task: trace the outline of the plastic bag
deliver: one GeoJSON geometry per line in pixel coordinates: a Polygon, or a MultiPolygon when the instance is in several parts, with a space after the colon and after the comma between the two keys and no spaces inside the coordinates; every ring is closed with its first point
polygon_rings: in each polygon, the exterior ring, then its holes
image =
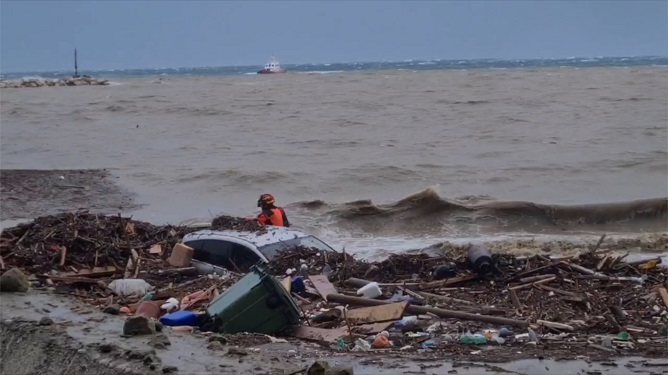
{"type": "Polygon", "coordinates": [[[154,287],[142,279],[119,279],[111,282],[108,286],[108,288],[114,291],[118,295],[125,297],[135,295],[144,295],[148,292],[154,290],[154,287]]]}

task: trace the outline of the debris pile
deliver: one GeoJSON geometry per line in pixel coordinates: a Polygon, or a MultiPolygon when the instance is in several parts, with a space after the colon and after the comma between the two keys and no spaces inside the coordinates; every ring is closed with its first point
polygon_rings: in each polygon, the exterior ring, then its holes
{"type": "Polygon", "coordinates": [[[104,79],[96,79],[86,75],[82,76],[76,77],[69,77],[57,79],[23,79],[20,81],[0,80],[0,88],[20,88],[43,87],[66,86],[86,86],[97,85],[101,86],[110,84],[108,80],[104,79]]]}
{"type": "Polygon", "coordinates": [[[28,223],[5,229],[0,236],[0,269],[5,270],[13,267],[25,273],[34,287],[55,287],[58,293],[70,294],[90,303],[107,305],[113,302],[133,305],[144,295],[118,293],[109,287],[116,280],[144,280],[159,299],[172,292],[182,297],[193,292],[214,287],[218,290],[232,284],[237,276],[232,273],[223,277],[215,275],[200,276],[194,267],[173,267],[168,260],[171,249],[187,234],[198,229],[171,225],[159,226],[119,216],[96,215],[84,211],[37,218],[28,223]]]}
{"type": "Polygon", "coordinates": [[[617,255],[607,250],[597,250],[603,239],[586,253],[570,256],[516,256],[508,254],[489,255],[489,268],[480,267],[480,249],[473,246],[461,246],[445,256],[433,257],[423,254],[392,255],[382,262],[371,263],[349,259],[344,262],[341,254],[333,255],[313,249],[296,248],[281,252],[270,264],[270,269],[291,279],[286,285],[295,285],[294,279],[302,279],[305,285],[304,292],[293,293],[308,316],[308,322],[291,333],[299,338],[324,342],[339,350],[368,351],[377,349],[394,350],[466,351],[466,346],[487,344],[508,348],[529,345],[542,349],[566,352],[566,358],[584,349],[602,355],[613,353],[642,353],[649,356],[668,356],[668,270],[660,265],[660,258],[633,263],[625,262],[626,255],[617,255]]]}
{"type": "MultiPolygon", "coordinates": [[[[501,351],[485,351],[485,359],[517,357],[520,353],[569,358],[582,354],[605,356],[632,354],[668,357],[668,270],[658,258],[634,262],[626,261],[626,255],[601,248],[604,238],[585,252],[567,256],[543,255],[521,256],[492,252],[480,245],[453,246],[437,257],[423,253],[395,254],[380,262],[359,261],[347,253],[297,246],[279,251],[267,265],[255,265],[247,275],[232,273],[199,275],[191,260],[195,250],[179,242],[183,236],[197,228],[152,225],[117,216],[100,216],[82,212],[40,218],[31,223],[4,230],[0,238],[0,268],[13,267],[26,273],[32,287],[53,288],[55,292],[73,295],[112,314],[127,314],[125,334],[155,334],[164,324],[179,332],[197,330],[210,334],[267,334],[262,336],[210,336],[222,345],[237,338],[247,341],[281,340],[266,335],[275,334],[319,343],[336,351],[371,352],[419,351],[423,355],[468,357],[482,353],[471,346],[490,345],[501,351]]],[[[254,221],[226,216],[215,217],[210,228],[264,233],[267,228],[254,221]]]]}
{"type": "Polygon", "coordinates": [[[255,220],[249,220],[237,217],[222,215],[213,219],[211,223],[210,229],[217,230],[233,230],[253,232],[265,232],[267,231],[266,227],[255,220]]]}
{"type": "Polygon", "coordinates": [[[145,257],[157,262],[157,266],[163,266],[161,259],[187,232],[192,230],[188,228],[171,226],[155,226],[146,222],[136,221],[118,216],[93,215],[86,212],[78,212],[38,218],[31,222],[3,230],[0,239],[0,254],[7,265],[18,267],[27,272],[37,274],[46,274],[54,271],[79,273],[82,269],[91,270],[96,267],[112,267],[119,270],[124,269],[133,249],[145,257]]]}

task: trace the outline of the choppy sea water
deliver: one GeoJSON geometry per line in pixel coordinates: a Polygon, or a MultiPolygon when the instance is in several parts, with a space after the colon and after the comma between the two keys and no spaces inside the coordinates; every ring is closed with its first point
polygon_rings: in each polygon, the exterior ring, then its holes
{"type": "MultiPolygon", "coordinates": [[[[61,87],[38,89],[6,89],[1,92],[1,168],[108,168],[146,205],[133,217],[159,223],[223,213],[246,216],[255,213],[255,202],[261,193],[272,192],[287,209],[292,221],[334,244],[354,249],[404,249],[426,246],[442,240],[462,241],[527,237],[583,238],[603,233],[632,234],[666,231],[668,184],[668,70],[665,58],[504,61],[451,61],[303,66],[288,66],[288,74],[269,76],[249,75],[254,67],[92,72],[95,77],[110,77],[117,85],[102,87],[61,87]],[[329,74],[299,74],[310,71],[333,72],[329,74]]],[[[55,77],[63,72],[27,73],[16,74],[55,77]]]]}

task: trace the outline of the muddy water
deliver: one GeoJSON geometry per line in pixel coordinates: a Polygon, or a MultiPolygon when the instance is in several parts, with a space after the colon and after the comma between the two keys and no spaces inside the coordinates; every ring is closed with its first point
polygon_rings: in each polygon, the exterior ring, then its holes
{"type": "Polygon", "coordinates": [[[505,70],[389,71],[319,75],[288,74],[279,76],[136,78],[108,87],[67,87],[3,90],[1,94],[1,168],[55,169],[108,168],[144,207],[128,213],[146,221],[173,222],[225,212],[237,215],[254,215],[257,196],[271,191],[280,205],[287,206],[291,221],[338,245],[353,249],[371,246],[403,249],[426,245],[442,239],[501,238],[520,235],[563,235],[580,238],[588,234],[653,232],[667,230],[666,211],[668,152],[668,69],[660,67],[505,70]]]}

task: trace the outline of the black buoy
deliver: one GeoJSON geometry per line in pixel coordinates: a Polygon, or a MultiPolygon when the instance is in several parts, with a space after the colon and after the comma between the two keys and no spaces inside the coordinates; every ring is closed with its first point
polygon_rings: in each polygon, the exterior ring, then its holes
{"type": "Polygon", "coordinates": [[[473,245],[469,245],[468,254],[468,259],[471,266],[474,271],[480,275],[487,274],[491,272],[495,269],[494,261],[488,249],[480,245],[475,245],[471,244],[473,245]]]}

